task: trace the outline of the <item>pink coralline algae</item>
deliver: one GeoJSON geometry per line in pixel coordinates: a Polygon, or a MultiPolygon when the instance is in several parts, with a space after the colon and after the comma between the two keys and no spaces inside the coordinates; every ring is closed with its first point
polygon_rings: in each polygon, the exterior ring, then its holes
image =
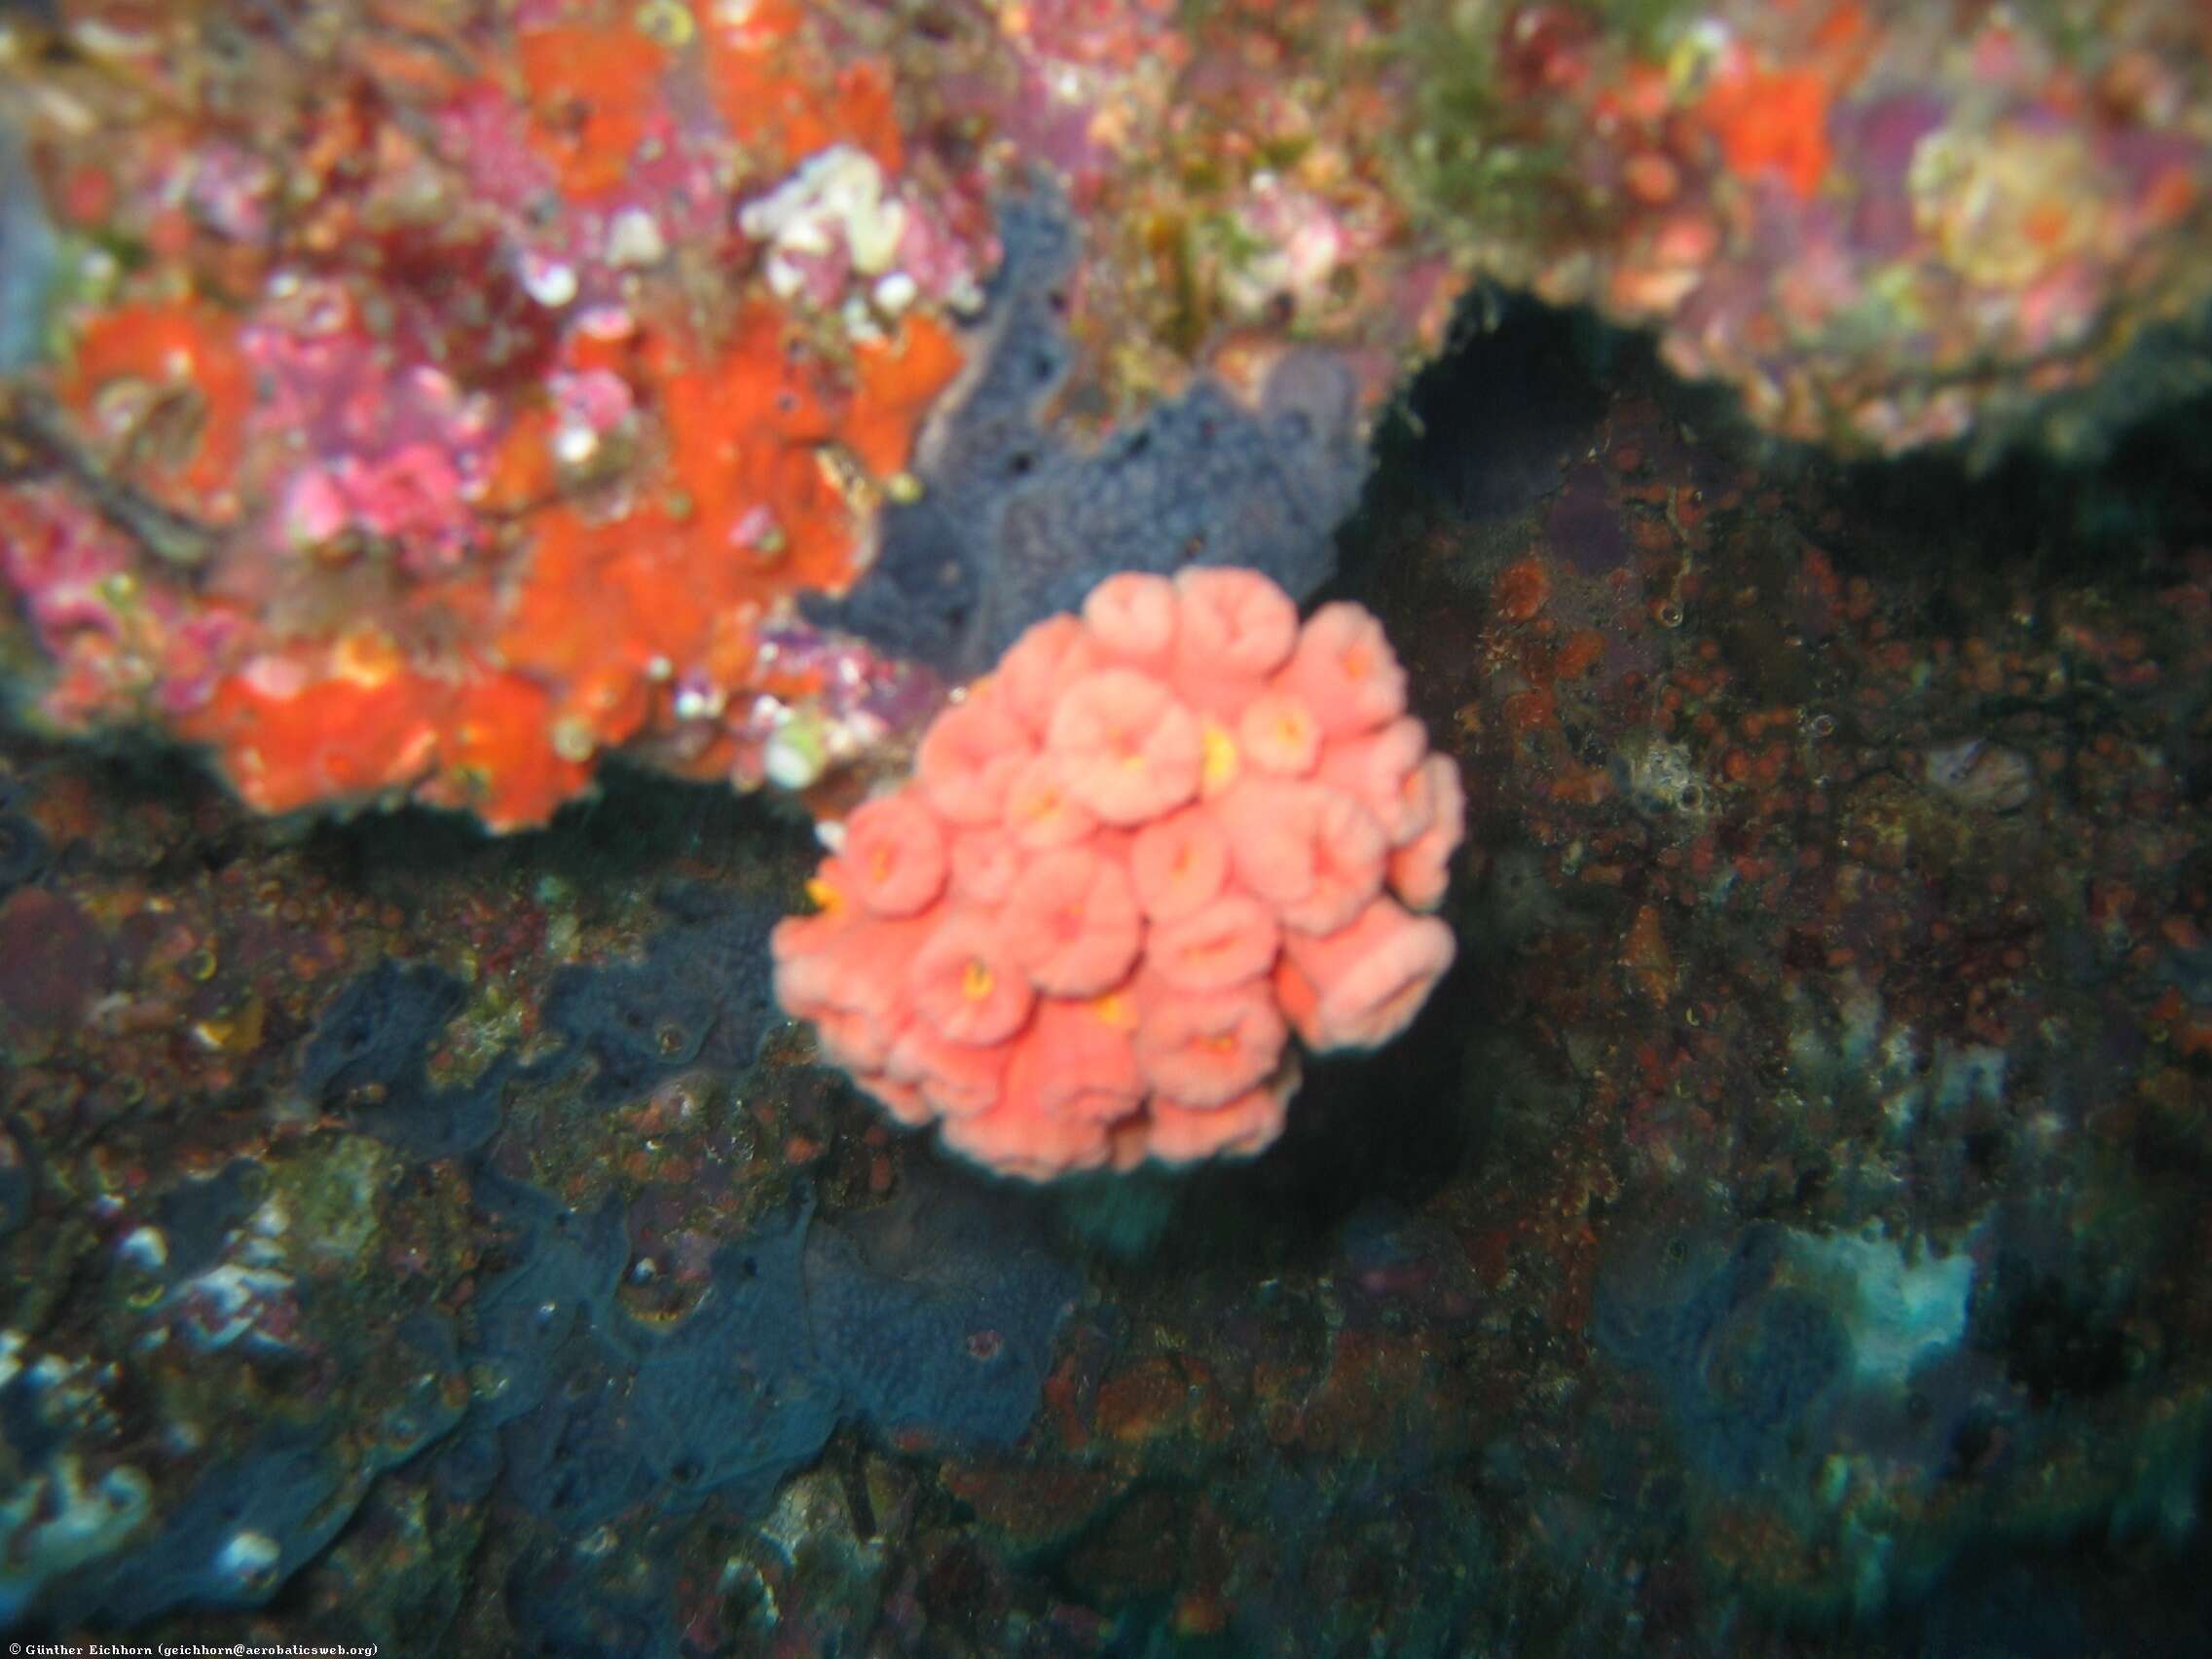
{"type": "Polygon", "coordinates": [[[495,440],[490,397],[465,395],[449,374],[420,359],[400,369],[365,329],[350,295],[334,285],[303,284],[268,321],[243,331],[241,345],[264,392],[248,429],[271,448],[288,446],[315,457],[290,470],[278,494],[279,520],[272,544],[327,558],[347,534],[390,544],[402,570],[422,575],[449,570],[490,538],[471,505],[485,493],[495,440]]]}
{"type": "Polygon", "coordinates": [[[1278,1137],[1299,1074],[1292,1033],[1314,1051],[1380,1046],[1408,1025],[1455,956],[1452,931],[1434,916],[1465,821],[1457,770],[1405,711],[1405,676],[1373,615],[1351,604],[1327,605],[1302,626],[1289,596],[1255,571],[1218,569],[1108,578],[1075,614],[1041,621],[924,736],[912,779],[854,810],[809,889],[819,913],[783,922],[773,938],[778,1000],[815,1026],[823,1051],[902,1123],[940,1124],[946,1145],[981,1165],[1024,1179],[1255,1154],[1278,1137]]]}

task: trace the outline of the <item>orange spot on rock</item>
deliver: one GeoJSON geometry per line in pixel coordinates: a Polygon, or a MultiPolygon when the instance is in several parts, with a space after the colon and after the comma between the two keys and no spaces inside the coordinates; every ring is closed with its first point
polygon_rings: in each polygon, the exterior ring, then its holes
{"type": "Polygon", "coordinates": [[[556,484],[553,445],[557,423],[550,409],[539,407],[524,411],[510,425],[492,454],[483,493],[477,503],[481,511],[497,515],[514,515],[551,499],[556,484]]]}
{"type": "Polygon", "coordinates": [[[865,344],[855,352],[860,384],[854,408],[842,426],[846,444],[862,464],[880,479],[904,469],[920,421],[960,368],[961,356],[952,333],[928,315],[917,315],[908,319],[895,341],[865,344]]]}
{"type": "Polygon", "coordinates": [[[437,774],[419,792],[424,801],[472,811],[493,830],[505,830],[544,822],[562,803],[581,791],[590,773],[588,749],[567,757],[556,751],[553,698],[543,687],[515,673],[481,673],[470,677],[454,695],[439,744],[437,774]]]}
{"type": "Polygon", "coordinates": [[[1592,767],[1571,767],[1563,769],[1551,786],[1551,797],[1564,803],[1588,806],[1600,805],[1613,793],[1612,780],[1604,769],[1592,767]]]}
{"type": "Polygon", "coordinates": [[[1177,1634],[1188,1637],[1216,1637],[1228,1629],[1229,1609],[1218,1591],[1200,1589],[1178,1599],[1173,1615],[1173,1624],[1177,1634]]]}
{"type": "Polygon", "coordinates": [[[834,143],[851,143],[870,154],[887,172],[897,172],[904,163],[887,67],[868,57],[839,63],[837,46],[824,38],[819,21],[793,0],[758,0],[740,14],[712,0],[694,0],[694,15],[705,42],[708,86],[716,106],[738,140],[755,151],[767,170],[779,173],[834,143]]]}
{"type": "Polygon", "coordinates": [[[60,214],[72,223],[89,226],[96,224],[112,213],[116,192],[113,178],[105,168],[90,165],[81,165],[72,167],[64,174],[55,193],[55,203],[60,214]]]}
{"type": "Polygon", "coordinates": [[[1809,197],[1826,174],[1831,153],[1825,129],[1830,93],[1825,79],[1810,69],[1756,70],[1746,66],[1718,76],[1698,106],[1697,115],[1717,139],[1729,169],[1745,177],[1777,175],[1799,197],[1809,197]]]}
{"type": "Polygon", "coordinates": [[[606,576],[606,567],[620,554],[620,538],[616,533],[591,525],[566,507],[543,511],[533,520],[535,534],[518,588],[496,643],[502,658],[512,665],[557,679],[579,673],[602,655],[610,641],[626,636],[632,626],[630,616],[606,605],[617,590],[606,576]],[[585,599],[594,593],[602,597],[596,608],[585,599]]]}
{"type": "Polygon", "coordinates": [[[1540,560],[1529,557],[1504,567],[1493,582],[1492,596],[1493,609],[1504,620],[1519,623],[1530,621],[1542,611],[1550,596],[1551,586],[1549,577],[1540,560]]]}
{"type": "Polygon", "coordinates": [[[213,744],[222,768],[243,799],[262,812],[282,813],[329,799],[356,799],[414,784],[429,769],[437,749],[437,718],[445,689],[400,674],[379,674],[332,660],[332,653],[315,652],[313,659],[286,662],[299,686],[279,685],[276,673],[235,674],[221,682],[207,706],[183,723],[183,735],[213,744]]]}
{"type": "Polygon", "coordinates": [[[1571,634],[1557,653],[1553,666],[1554,675],[1561,681],[1575,680],[1590,672],[1602,659],[1605,650],[1604,637],[1595,629],[1580,629],[1571,634]]]}
{"type": "Polygon", "coordinates": [[[1556,719],[1556,706],[1552,692],[1547,689],[1533,689],[1516,693],[1507,699],[1503,711],[1508,726],[1518,734],[1529,735],[1550,728],[1556,719]]]}
{"type": "Polygon", "coordinates": [[[2188,217],[2195,208],[2201,195],[2196,179],[2188,167],[2177,165],[2161,169],[2143,196],[2142,211],[2151,225],[2161,228],[2177,224],[2188,217]]]}
{"type": "Polygon", "coordinates": [[[727,347],[706,362],[689,362],[671,342],[654,351],[652,363],[667,425],[671,469],[687,502],[689,560],[699,574],[718,579],[723,597],[768,597],[799,587],[841,588],[851,577],[850,558],[857,532],[854,511],[824,469],[820,450],[838,435],[839,390],[821,363],[786,351],[786,326],[779,313],[763,306],[748,310],[727,347]]]}
{"type": "Polygon", "coordinates": [[[236,477],[254,393],[251,371],[238,345],[235,321],[211,306],[188,301],[126,306],[97,314],[87,326],[60,387],[61,396],[103,448],[117,455],[119,476],[166,507],[203,519],[226,523],[237,517],[236,477]]]}
{"type": "Polygon", "coordinates": [[[1173,1355],[1160,1355],[1137,1362],[1108,1378],[1099,1387],[1094,1409],[1094,1425],[1107,1436],[1127,1443],[1141,1443],[1181,1429],[1191,1416],[1194,1394],[1204,1376],[1203,1367],[1173,1355]]]}
{"type": "Polygon", "coordinates": [[[517,55],[532,103],[531,144],[554,166],[564,192],[578,199],[601,195],[621,183],[647,129],[658,96],[665,55],[658,44],[629,28],[568,26],[527,32],[517,41],[517,55]]]}
{"type": "Polygon", "coordinates": [[[1668,157],[1655,151],[1641,151],[1628,158],[1622,165],[1622,182],[1629,195],[1647,205],[1661,205],[1675,199],[1680,188],[1680,171],[1668,157]]]}

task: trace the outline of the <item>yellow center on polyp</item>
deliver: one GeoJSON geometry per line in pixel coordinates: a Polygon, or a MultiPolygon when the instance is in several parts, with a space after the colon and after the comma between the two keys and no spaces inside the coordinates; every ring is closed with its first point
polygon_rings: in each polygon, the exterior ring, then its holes
{"type": "Polygon", "coordinates": [[[1109,993],[1097,999],[1092,1005],[1093,1011],[1101,1022],[1111,1027],[1120,1028],[1133,1023],[1132,1012],[1125,998],[1114,993],[1109,993]]]}
{"type": "Polygon", "coordinates": [[[1222,1034],[1200,1039],[1198,1047],[1217,1054],[1224,1054],[1235,1051],[1237,1046],[1236,1039],[1234,1034],[1222,1034]]]}
{"type": "Polygon", "coordinates": [[[819,878],[810,878],[805,885],[805,891],[810,901],[823,912],[832,912],[842,904],[841,896],[831,884],[819,878]]]}
{"type": "Polygon", "coordinates": [[[990,995],[995,982],[992,971],[986,963],[972,958],[964,967],[961,983],[962,995],[971,1002],[980,1001],[990,995]]]}
{"type": "Polygon", "coordinates": [[[1365,648],[1355,647],[1342,654],[1340,662],[1346,679],[1356,682],[1367,678],[1372,666],[1371,658],[1365,648]]]}
{"type": "Polygon", "coordinates": [[[873,878],[878,882],[884,881],[892,866],[893,853],[889,847],[879,846],[873,853],[870,860],[870,868],[873,878]]]}
{"type": "Polygon", "coordinates": [[[1235,742],[1228,732],[1216,722],[1208,720],[1203,727],[1202,792],[1209,796],[1233,781],[1237,767],[1238,756],[1235,742]]]}

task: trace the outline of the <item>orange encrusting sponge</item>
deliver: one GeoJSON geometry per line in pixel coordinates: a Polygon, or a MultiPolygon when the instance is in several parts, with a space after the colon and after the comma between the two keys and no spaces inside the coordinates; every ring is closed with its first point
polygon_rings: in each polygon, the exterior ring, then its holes
{"type": "Polygon", "coordinates": [[[1175,578],[1124,573],[1093,590],[1081,616],[1057,615],[1035,626],[925,736],[912,780],[858,808],[809,888],[819,911],[782,923],[773,939],[778,997],[789,1014],[815,1023],[823,1051],[902,1123],[939,1125],[948,1146],[996,1172],[1040,1181],[1078,1171],[1256,1154],[1278,1136],[1299,1079],[1293,1033],[1313,1051],[1380,1046],[1408,1025],[1455,956],[1452,932],[1434,916],[1465,821],[1458,771],[1405,713],[1405,676],[1375,618],[1354,604],[1327,605],[1301,628],[1293,601],[1264,575],[1241,570],[1192,570],[1175,578]]]}
{"type": "MultiPolygon", "coordinates": [[[[645,474],[667,489],[617,516],[595,518],[556,498],[512,514],[523,535],[517,552],[400,586],[387,610],[359,616],[337,638],[266,639],[176,725],[184,736],[209,744],[224,774],[255,809],[273,813],[398,793],[474,813],[495,831],[538,825],[589,786],[600,754],[667,733],[676,725],[672,684],[697,682],[739,705],[769,686],[755,658],[758,632],[806,591],[841,592],[853,580],[865,543],[863,511],[828,480],[821,455],[832,446],[852,453],[873,479],[900,471],[927,410],[960,366],[952,333],[928,315],[909,315],[892,340],[863,348],[844,376],[797,350],[784,318],[765,305],[743,313],[733,341],[712,353],[682,340],[652,340],[634,369],[640,402],[657,409],[667,455],[663,469],[645,474]]],[[[719,746],[698,755],[693,775],[721,776],[728,758],[719,746]]]]}

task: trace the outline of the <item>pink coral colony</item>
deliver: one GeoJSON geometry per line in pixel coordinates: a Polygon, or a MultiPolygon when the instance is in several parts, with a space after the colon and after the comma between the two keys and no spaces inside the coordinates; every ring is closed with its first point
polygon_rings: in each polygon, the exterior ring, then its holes
{"type": "Polygon", "coordinates": [[[774,935],[777,994],[786,1011],[816,1025],[822,1050],[902,1123],[938,1124],[948,1146],[992,1170],[1040,1182],[1072,1172],[1257,1154],[1279,1135],[1299,1076],[1292,1032],[1313,1051],[1380,1046],[1407,1026],[1454,957],[1453,934],[1434,915],[1465,820],[1459,774],[1405,712],[1405,676],[1373,615],[1351,604],[1327,605],[1302,627],[1291,598],[1263,575],[1241,570],[1192,570],[1176,579],[1124,573],[1098,586],[1082,611],[1038,623],[924,737],[912,780],[856,809],[810,887],[819,913],[786,921],[774,935]]]}

